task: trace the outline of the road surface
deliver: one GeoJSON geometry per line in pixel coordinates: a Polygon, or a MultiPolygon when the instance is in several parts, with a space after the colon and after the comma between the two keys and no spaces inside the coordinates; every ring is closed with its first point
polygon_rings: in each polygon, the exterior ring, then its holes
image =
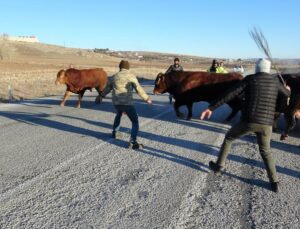
{"type": "MultiPolygon", "coordinates": [[[[200,113],[208,104],[200,102],[194,106],[194,116],[192,121],[179,120],[175,116],[167,95],[151,96],[154,103],[151,107],[137,98],[135,103],[139,114],[140,126],[140,136],[139,141],[145,145],[144,149],[138,151],[127,149],[130,126],[129,119],[125,115],[122,120],[122,139],[114,140],[110,138],[112,124],[114,117],[114,111],[109,95],[100,106],[94,104],[95,92],[86,94],[83,100],[81,109],[75,109],[76,99],[74,95],[64,108],[58,106],[61,96],[31,100],[16,104],[0,104],[0,228],[299,228],[300,210],[300,155],[298,127],[286,142],[279,141],[279,133],[273,133],[272,147],[277,163],[278,174],[281,181],[280,194],[271,192],[265,170],[256,145],[254,136],[247,136],[235,142],[228,160],[226,173],[220,177],[211,173],[207,165],[210,160],[215,160],[224,136],[230,125],[223,123],[230,110],[226,105],[218,109],[210,121],[202,121],[198,119],[200,113]]],[[[144,85],[148,92],[152,91],[152,81],[144,85]]],[[[233,121],[238,121],[238,116],[233,121]]]]}

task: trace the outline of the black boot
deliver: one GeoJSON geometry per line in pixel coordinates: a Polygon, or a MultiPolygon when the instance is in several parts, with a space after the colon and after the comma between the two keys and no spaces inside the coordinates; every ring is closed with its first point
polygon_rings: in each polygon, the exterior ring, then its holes
{"type": "Polygon", "coordinates": [[[143,145],[136,142],[130,142],[128,148],[131,149],[142,149],[144,146],[143,145]]]}
{"type": "Polygon", "coordinates": [[[212,161],[210,161],[209,164],[210,169],[214,171],[216,173],[220,173],[224,171],[224,168],[216,163],[212,161]]]}
{"type": "Polygon", "coordinates": [[[280,192],[279,191],[279,182],[271,182],[271,190],[276,193],[280,192]]]}

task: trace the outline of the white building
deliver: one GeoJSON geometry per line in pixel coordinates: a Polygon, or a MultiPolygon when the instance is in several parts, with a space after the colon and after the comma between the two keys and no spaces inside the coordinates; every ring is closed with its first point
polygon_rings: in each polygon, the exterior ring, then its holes
{"type": "Polygon", "coordinates": [[[17,41],[26,42],[35,43],[39,42],[38,38],[35,36],[15,36],[17,37],[13,36],[7,36],[6,39],[12,41],[17,41]]]}

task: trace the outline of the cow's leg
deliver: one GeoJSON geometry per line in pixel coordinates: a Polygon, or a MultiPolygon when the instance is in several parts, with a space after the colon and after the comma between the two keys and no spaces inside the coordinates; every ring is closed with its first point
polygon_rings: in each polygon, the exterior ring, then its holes
{"type": "Polygon", "coordinates": [[[101,94],[102,92],[99,87],[96,87],[96,89],[99,95],[96,97],[95,102],[97,104],[101,103],[102,102],[102,98],[101,94]]]}
{"type": "Polygon", "coordinates": [[[179,100],[175,100],[174,105],[174,109],[177,117],[182,118],[184,118],[184,114],[183,113],[179,111],[179,108],[182,104],[177,101],[179,100]]]}
{"type": "Polygon", "coordinates": [[[71,92],[70,91],[66,91],[64,95],[62,102],[61,100],[60,106],[63,107],[64,106],[66,101],[69,97],[71,94],[71,92]]]}
{"type": "Polygon", "coordinates": [[[286,125],[284,133],[282,134],[280,140],[286,140],[288,137],[289,132],[296,126],[296,122],[295,111],[287,111],[284,115],[286,121],[286,125]]]}
{"type": "Polygon", "coordinates": [[[231,100],[233,101],[228,102],[228,104],[231,108],[232,110],[228,117],[226,118],[226,122],[232,121],[231,120],[238,112],[242,107],[242,100],[241,98],[237,98],[235,99],[231,100]]]}
{"type": "Polygon", "coordinates": [[[80,108],[82,99],[85,92],[85,90],[81,90],[83,91],[79,92],[78,97],[78,102],[76,108],[80,108]]]}
{"type": "Polygon", "coordinates": [[[226,119],[226,122],[230,122],[233,117],[236,117],[234,116],[238,113],[239,109],[232,109],[231,113],[229,115],[226,119]]]}
{"type": "Polygon", "coordinates": [[[286,126],[284,132],[281,136],[280,140],[284,140],[287,139],[289,132],[295,127],[297,123],[296,120],[296,115],[297,117],[299,107],[298,102],[298,95],[297,97],[295,93],[294,95],[293,92],[290,98],[289,104],[287,108],[284,113],[284,115],[286,122],[286,126]]]}
{"type": "Polygon", "coordinates": [[[187,103],[188,113],[187,120],[190,120],[191,119],[193,114],[192,115],[193,103],[189,103],[188,105],[187,103]]]}
{"type": "Polygon", "coordinates": [[[277,132],[278,131],[277,127],[278,125],[278,121],[281,114],[280,112],[275,112],[273,126],[273,132],[277,132]]]}

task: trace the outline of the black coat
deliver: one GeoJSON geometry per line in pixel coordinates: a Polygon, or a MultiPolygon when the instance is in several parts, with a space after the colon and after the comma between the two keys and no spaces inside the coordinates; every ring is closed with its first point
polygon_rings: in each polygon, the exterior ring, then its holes
{"type": "Polygon", "coordinates": [[[249,75],[237,85],[229,90],[226,94],[219,99],[210,104],[209,110],[214,110],[223,104],[229,101],[235,97],[240,95],[244,92],[245,100],[242,111],[242,115],[241,120],[250,123],[255,123],[265,125],[271,125],[273,124],[277,98],[279,93],[287,97],[290,96],[290,92],[281,84],[279,80],[276,76],[265,73],[258,73],[253,75],[249,75]]]}

